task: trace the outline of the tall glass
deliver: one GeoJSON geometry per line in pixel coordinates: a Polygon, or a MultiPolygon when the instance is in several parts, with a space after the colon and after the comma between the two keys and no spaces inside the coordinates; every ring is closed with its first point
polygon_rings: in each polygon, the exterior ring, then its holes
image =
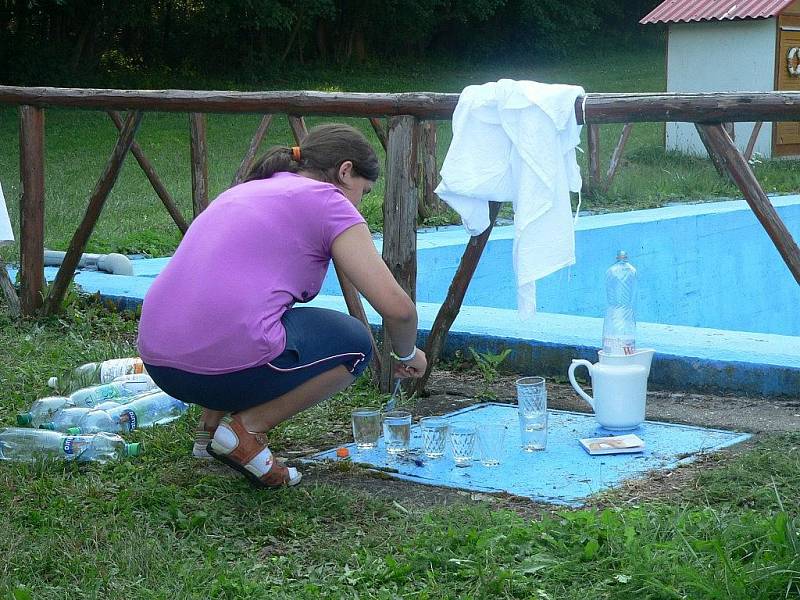
{"type": "Polygon", "coordinates": [[[521,449],[527,453],[546,449],[547,429],[547,395],[544,377],[524,377],[516,381],[521,444],[521,449]]]}

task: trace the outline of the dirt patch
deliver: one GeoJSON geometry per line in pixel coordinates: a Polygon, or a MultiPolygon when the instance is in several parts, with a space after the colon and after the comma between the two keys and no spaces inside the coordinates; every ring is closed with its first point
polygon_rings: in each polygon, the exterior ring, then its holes
{"type": "MultiPolygon", "coordinates": [[[[800,430],[800,397],[779,399],[677,392],[673,391],[649,391],[647,401],[647,419],[754,433],[776,433],[800,430]]],[[[418,399],[415,406],[415,414],[422,416],[447,412],[487,399],[499,402],[514,403],[516,393],[514,383],[518,376],[499,376],[492,386],[487,386],[479,376],[469,373],[458,373],[443,371],[431,378],[429,386],[431,397],[418,399]]],[[[568,384],[548,382],[548,404],[550,408],[589,413],[590,409],[568,384]]]]}
{"type": "MultiPolygon", "coordinates": [[[[670,471],[653,472],[644,478],[628,481],[613,491],[592,500],[591,505],[634,504],[647,500],[675,497],[692,485],[701,470],[715,467],[753,446],[759,435],[800,430],[800,398],[781,400],[723,395],[685,393],[670,391],[652,391],[648,394],[647,419],[756,433],[755,439],[697,459],[670,471]]],[[[397,503],[398,509],[411,511],[460,503],[481,502],[512,510],[524,516],[534,518],[557,508],[508,494],[487,494],[419,484],[395,479],[384,473],[371,471],[348,463],[331,465],[300,463],[296,459],[315,450],[327,448],[349,441],[349,432],[343,429],[330,432],[326,439],[315,440],[314,448],[287,448],[281,453],[304,472],[304,484],[325,484],[348,488],[397,503]]],[[[430,396],[405,401],[416,417],[448,413],[484,401],[515,403],[515,375],[501,376],[490,386],[479,375],[468,372],[439,371],[431,379],[429,386],[430,396]]],[[[588,407],[577,395],[569,384],[548,382],[548,403],[551,408],[589,413],[588,407]]]]}

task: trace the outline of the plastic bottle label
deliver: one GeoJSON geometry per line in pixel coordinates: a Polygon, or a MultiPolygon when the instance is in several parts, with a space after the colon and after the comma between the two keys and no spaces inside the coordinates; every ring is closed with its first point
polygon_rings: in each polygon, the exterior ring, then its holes
{"type": "Polygon", "coordinates": [[[109,382],[118,377],[123,375],[134,374],[139,374],[143,373],[144,368],[142,360],[138,358],[125,358],[121,359],[113,359],[105,361],[101,364],[100,371],[100,379],[101,383],[109,382]]]}
{"type": "Polygon", "coordinates": [[[136,414],[133,410],[127,409],[120,414],[119,421],[121,427],[130,432],[136,429],[137,425],[137,418],[136,414]]]}
{"type": "Polygon", "coordinates": [[[64,438],[63,445],[63,452],[68,459],[73,459],[78,457],[83,451],[84,444],[78,436],[68,436],[64,438]]]}

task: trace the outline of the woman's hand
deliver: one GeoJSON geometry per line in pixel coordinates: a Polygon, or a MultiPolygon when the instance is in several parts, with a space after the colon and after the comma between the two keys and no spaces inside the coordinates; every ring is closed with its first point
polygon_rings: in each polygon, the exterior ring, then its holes
{"type": "Polygon", "coordinates": [[[421,349],[417,349],[414,356],[411,360],[403,362],[395,362],[394,375],[397,378],[419,378],[423,376],[427,368],[427,359],[425,354],[421,349]]]}

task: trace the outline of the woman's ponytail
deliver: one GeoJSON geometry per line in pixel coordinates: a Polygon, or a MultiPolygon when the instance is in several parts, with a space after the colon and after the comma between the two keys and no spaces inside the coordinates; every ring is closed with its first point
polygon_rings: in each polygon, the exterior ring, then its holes
{"type": "Polygon", "coordinates": [[[244,181],[249,181],[259,179],[267,179],[276,173],[281,172],[286,172],[295,173],[301,168],[300,163],[294,160],[292,148],[283,146],[275,146],[270,149],[252,165],[244,181]]]}
{"type": "Polygon", "coordinates": [[[379,165],[376,153],[362,133],[351,126],[340,124],[326,124],[312,128],[299,146],[288,147],[280,146],[271,148],[253,164],[244,181],[270,178],[274,173],[283,172],[295,173],[305,171],[318,180],[335,184],[339,182],[338,168],[346,161],[352,162],[354,173],[374,182],[379,176],[379,165]]]}

